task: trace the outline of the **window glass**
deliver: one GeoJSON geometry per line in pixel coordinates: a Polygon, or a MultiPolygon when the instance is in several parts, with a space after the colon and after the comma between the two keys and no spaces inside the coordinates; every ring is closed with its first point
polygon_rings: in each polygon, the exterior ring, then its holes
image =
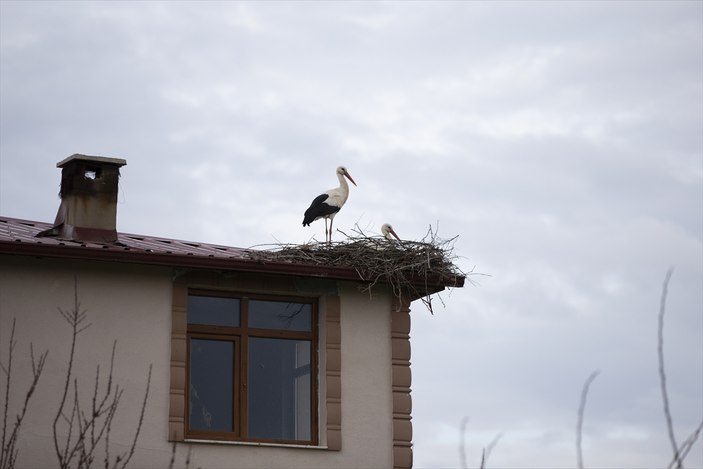
{"type": "Polygon", "coordinates": [[[187,316],[188,323],[193,324],[213,325],[237,327],[240,325],[240,300],[236,298],[188,295],[187,316]]]}
{"type": "Polygon", "coordinates": [[[222,431],[233,431],[234,347],[234,342],[229,341],[192,339],[190,349],[190,407],[189,421],[191,430],[222,431]]]}
{"type": "Polygon", "coordinates": [[[249,338],[249,379],[248,434],[250,438],[297,440],[311,440],[311,341],[302,340],[260,338],[249,338]]]}
{"type": "Polygon", "coordinates": [[[255,328],[279,329],[295,331],[311,331],[312,319],[312,305],[305,303],[299,303],[280,301],[249,300],[249,326],[255,328]]]}
{"type": "Polygon", "coordinates": [[[314,339],[314,305],[304,299],[281,298],[261,299],[221,296],[217,293],[195,292],[188,295],[187,311],[189,351],[188,425],[186,435],[200,439],[204,433],[211,433],[208,438],[242,441],[261,440],[311,443],[317,432],[313,419],[315,398],[313,391],[315,381],[312,368],[314,339]],[[247,374],[246,384],[238,378],[244,369],[247,374]],[[201,326],[223,326],[218,328],[201,326]]]}

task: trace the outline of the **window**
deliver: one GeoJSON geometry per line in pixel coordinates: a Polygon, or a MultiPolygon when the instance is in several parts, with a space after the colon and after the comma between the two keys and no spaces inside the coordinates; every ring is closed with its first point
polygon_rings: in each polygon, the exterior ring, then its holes
{"type": "Polygon", "coordinates": [[[305,444],[317,444],[317,338],[317,304],[314,300],[292,297],[238,296],[202,291],[190,291],[187,300],[187,386],[186,435],[190,438],[305,444]]]}

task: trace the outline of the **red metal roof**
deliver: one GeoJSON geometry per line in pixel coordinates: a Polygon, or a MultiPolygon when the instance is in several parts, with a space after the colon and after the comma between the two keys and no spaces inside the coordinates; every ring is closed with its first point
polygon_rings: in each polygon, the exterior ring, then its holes
{"type": "Polygon", "coordinates": [[[124,233],[118,233],[118,241],[114,243],[82,242],[60,239],[48,236],[44,237],[36,237],[37,233],[52,228],[53,224],[5,217],[0,217],[0,243],[5,242],[49,246],[59,246],[67,248],[99,249],[114,252],[135,252],[177,255],[189,255],[213,258],[213,257],[233,259],[233,258],[242,259],[246,258],[247,249],[202,243],[124,233]]]}
{"type": "Polygon", "coordinates": [[[296,274],[305,276],[359,279],[357,274],[352,269],[329,266],[325,267],[286,263],[266,262],[248,255],[249,250],[241,248],[125,233],[118,233],[118,242],[108,243],[66,240],[48,236],[36,237],[37,233],[52,228],[53,224],[5,217],[0,217],[0,254],[10,254],[96,260],[168,266],[290,274],[296,274]]]}

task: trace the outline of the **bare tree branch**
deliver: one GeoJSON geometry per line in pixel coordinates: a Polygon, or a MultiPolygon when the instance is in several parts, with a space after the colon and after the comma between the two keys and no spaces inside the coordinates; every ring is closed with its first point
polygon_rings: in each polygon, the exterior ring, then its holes
{"type": "MultiPolygon", "coordinates": [[[[138,437],[142,428],[150,387],[151,381],[152,369],[152,365],[150,365],[148,375],[146,389],[144,394],[144,398],[142,404],[138,423],[137,428],[135,432],[134,439],[131,445],[129,452],[124,459],[122,464],[120,468],[124,469],[129,462],[133,455],[136,448],[138,437]]],[[[120,458],[117,458],[116,462],[114,467],[118,467],[118,463],[120,458]]]]}
{"type": "Polygon", "coordinates": [[[78,295],[77,277],[74,277],[74,305],[72,309],[68,310],[58,309],[60,313],[72,328],[70,354],[69,352],[68,367],[58,410],[53,422],[53,436],[55,449],[59,462],[59,466],[63,469],[68,467],[68,461],[65,460],[65,456],[69,453],[70,435],[72,431],[74,415],[72,412],[70,419],[64,415],[64,409],[68,395],[70,386],[73,368],[77,338],[78,334],[87,328],[90,324],[83,326],[88,311],[81,310],[78,295]],[[62,450],[59,444],[58,425],[61,417],[69,424],[69,436],[62,450]]]}
{"type": "Polygon", "coordinates": [[[494,448],[503,436],[502,432],[496,435],[493,440],[488,444],[484,450],[482,457],[482,463],[481,468],[484,469],[489,457],[492,452],[494,448]]]}
{"type": "Polygon", "coordinates": [[[465,442],[465,438],[466,430],[469,419],[468,417],[463,417],[460,424],[460,445],[459,449],[460,453],[460,463],[462,469],[466,469],[468,468],[467,464],[465,442]]]}
{"type": "MultiPolygon", "coordinates": [[[[681,463],[684,461],[688,454],[700,435],[703,430],[703,420],[701,422],[687,439],[682,444],[679,449],[679,458],[681,463]]],[[[678,461],[674,458],[666,468],[671,469],[678,461]]]]}
{"type": "Polygon", "coordinates": [[[582,440],[582,434],[583,418],[589,389],[592,382],[593,382],[600,372],[599,370],[594,370],[589,376],[583,384],[577,418],[576,440],[577,460],[577,469],[583,469],[582,440]]]}
{"type": "MultiPolygon", "coordinates": [[[[174,469],[175,465],[177,449],[177,443],[175,440],[172,445],[171,457],[169,464],[168,469],[174,469]]],[[[186,456],[185,465],[185,469],[189,469],[191,460],[192,448],[192,444],[187,445],[188,448],[186,456]]]]}
{"type": "Polygon", "coordinates": [[[659,374],[664,413],[667,426],[668,435],[672,448],[673,456],[677,469],[683,468],[683,462],[680,456],[679,447],[676,441],[671,414],[666,383],[666,378],[664,361],[663,342],[664,318],[666,307],[666,301],[668,290],[668,285],[673,273],[673,267],[667,271],[662,287],[662,291],[658,319],[658,339],[657,348],[659,363],[659,374]]]}
{"type": "MultiPolygon", "coordinates": [[[[465,446],[467,425],[469,421],[469,417],[463,417],[460,426],[460,461],[462,469],[468,469],[465,446]]],[[[481,456],[480,469],[484,469],[491,452],[503,435],[503,433],[498,433],[489,444],[489,445],[483,448],[481,456]]]]}
{"type": "Polygon", "coordinates": [[[10,339],[9,354],[7,367],[2,366],[2,369],[5,373],[6,378],[5,397],[3,404],[2,445],[0,448],[0,468],[5,469],[14,468],[18,452],[16,445],[22,424],[28,409],[29,403],[36,389],[39,379],[41,375],[48,355],[48,351],[44,352],[40,355],[38,361],[35,357],[32,344],[30,342],[30,352],[32,371],[32,380],[29,388],[25,394],[23,404],[21,410],[15,417],[15,421],[9,437],[7,435],[7,421],[9,410],[9,397],[11,386],[11,373],[13,356],[15,343],[14,338],[16,318],[13,318],[13,322],[10,339]]]}
{"type": "Polygon", "coordinates": [[[71,326],[71,343],[63,391],[53,425],[54,445],[60,468],[65,469],[72,467],[83,469],[92,467],[96,458],[96,451],[104,444],[105,453],[103,463],[106,469],[125,469],[135,452],[138,438],[142,428],[151,382],[152,365],[150,365],[144,397],[139,417],[138,425],[132,442],[127,451],[112,458],[110,452],[110,439],[113,422],[124,391],[120,386],[113,383],[116,348],[116,341],[113,342],[108,373],[103,385],[100,365],[96,366],[96,371],[91,399],[87,406],[81,405],[78,379],[73,371],[76,360],[77,336],[91,325],[86,323],[87,311],[82,309],[78,297],[77,279],[74,288],[74,307],[67,310],[59,309],[60,314],[71,326]],[[68,397],[72,390],[72,398],[68,397]]]}
{"type": "Polygon", "coordinates": [[[13,354],[15,344],[14,335],[15,334],[16,318],[13,318],[9,344],[8,362],[7,367],[2,366],[2,370],[6,376],[6,383],[3,407],[3,413],[2,434],[0,450],[2,451],[2,457],[0,457],[0,468],[10,467],[5,464],[6,460],[7,459],[11,458],[10,449],[6,447],[6,442],[7,420],[9,409],[9,401],[13,354]]]}

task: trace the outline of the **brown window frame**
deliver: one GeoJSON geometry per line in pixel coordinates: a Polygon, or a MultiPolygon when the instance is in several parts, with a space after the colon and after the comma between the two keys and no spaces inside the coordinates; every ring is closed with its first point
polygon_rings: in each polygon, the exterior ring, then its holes
{"type": "Polygon", "coordinates": [[[240,311],[239,326],[204,325],[186,323],[186,383],[190,382],[190,371],[191,367],[190,350],[192,339],[219,340],[233,342],[234,364],[233,387],[233,432],[190,430],[190,385],[185,385],[185,438],[195,440],[210,440],[315,446],[319,444],[319,418],[318,414],[319,398],[318,382],[320,373],[318,360],[319,352],[319,302],[316,298],[284,295],[254,294],[195,288],[189,288],[186,295],[235,298],[240,300],[240,311]],[[248,427],[248,339],[254,337],[310,341],[310,394],[310,410],[311,424],[310,439],[306,440],[267,438],[251,438],[246,435],[248,427]],[[258,300],[310,304],[312,310],[311,331],[292,331],[277,329],[249,328],[248,305],[250,300],[258,300]]]}

